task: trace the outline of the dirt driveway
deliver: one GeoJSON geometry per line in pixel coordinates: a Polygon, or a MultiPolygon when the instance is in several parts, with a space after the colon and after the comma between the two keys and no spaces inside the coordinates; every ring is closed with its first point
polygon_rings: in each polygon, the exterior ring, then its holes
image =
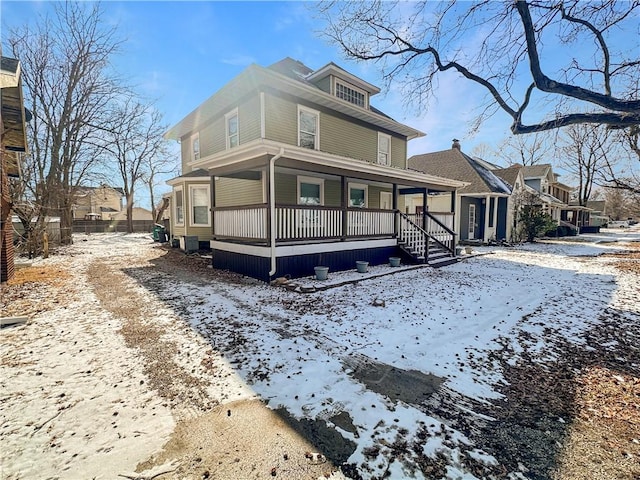
{"type": "Polygon", "coordinates": [[[536,478],[637,478],[640,474],[640,424],[638,250],[595,256],[567,255],[561,268],[548,270],[565,246],[543,247],[518,253],[498,252],[468,260],[468,266],[428,273],[429,293],[416,301],[416,292],[406,288],[391,295],[381,285],[417,285],[427,272],[407,272],[311,295],[293,293],[208,269],[208,260],[160,247],[141,237],[97,236],[80,241],[54,258],[21,271],[13,285],[2,287],[2,315],[30,314],[29,325],[2,330],[1,426],[2,478],[302,478],[341,478],[336,466],[351,478],[536,478]],[[477,271],[486,279],[499,270],[510,282],[484,292],[473,279],[477,271]],[[525,294],[538,281],[537,295],[525,294]],[[493,294],[494,303],[480,301],[493,294]],[[522,293],[512,292],[522,282],[522,293]]]}

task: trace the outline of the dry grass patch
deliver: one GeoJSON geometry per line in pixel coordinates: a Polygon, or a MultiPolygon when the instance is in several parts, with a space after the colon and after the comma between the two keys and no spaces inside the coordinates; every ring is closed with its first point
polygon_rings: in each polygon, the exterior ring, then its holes
{"type": "Polygon", "coordinates": [[[71,277],[67,270],[58,267],[48,266],[42,266],[40,267],[28,267],[16,269],[14,277],[6,283],[7,285],[12,286],[22,285],[28,283],[43,283],[56,286],[63,284],[71,277]]]}
{"type": "Polygon", "coordinates": [[[578,386],[576,392],[576,404],[577,416],[570,429],[569,434],[559,461],[559,466],[553,478],[559,480],[588,479],[592,480],[619,479],[640,479],[640,378],[601,367],[594,367],[578,378],[578,386]]]}

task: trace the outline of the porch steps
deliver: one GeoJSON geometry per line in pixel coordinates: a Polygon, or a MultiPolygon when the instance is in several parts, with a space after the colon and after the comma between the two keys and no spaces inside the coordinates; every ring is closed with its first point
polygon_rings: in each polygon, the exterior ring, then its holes
{"type": "Polygon", "coordinates": [[[416,251],[411,249],[403,242],[399,242],[398,244],[403,251],[410,256],[411,256],[416,263],[427,263],[429,265],[434,268],[438,268],[459,262],[457,258],[451,255],[452,254],[431,241],[429,245],[429,253],[428,260],[425,262],[425,258],[423,255],[419,255],[416,251]]]}

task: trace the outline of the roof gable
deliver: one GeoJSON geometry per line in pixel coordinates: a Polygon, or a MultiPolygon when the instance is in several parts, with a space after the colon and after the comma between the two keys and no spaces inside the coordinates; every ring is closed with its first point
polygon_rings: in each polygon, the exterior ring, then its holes
{"type": "Polygon", "coordinates": [[[412,156],[408,160],[408,167],[425,173],[470,183],[459,190],[459,193],[488,193],[511,194],[511,188],[500,178],[479,163],[456,148],[452,148],[448,150],[412,156]]]}
{"type": "Polygon", "coordinates": [[[374,108],[366,109],[340,99],[322,90],[316,85],[304,78],[304,73],[311,70],[302,63],[287,57],[267,68],[254,64],[249,66],[170,129],[164,136],[168,139],[178,140],[192,133],[214,118],[225,113],[236,105],[239,98],[252,92],[256,92],[263,86],[268,86],[307,101],[312,102],[369,124],[376,128],[388,130],[411,139],[425,135],[424,133],[396,121],[374,108]]]}

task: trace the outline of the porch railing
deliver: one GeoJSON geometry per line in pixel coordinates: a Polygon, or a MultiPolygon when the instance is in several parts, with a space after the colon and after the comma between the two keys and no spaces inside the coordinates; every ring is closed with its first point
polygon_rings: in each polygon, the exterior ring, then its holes
{"type": "MultiPolygon", "coordinates": [[[[276,206],[276,241],[293,241],[337,239],[348,237],[394,236],[394,211],[388,210],[351,208],[346,211],[339,207],[311,206],[298,205],[300,206],[276,206]],[[346,230],[344,223],[346,217],[346,230]]],[[[267,225],[268,209],[266,205],[252,205],[241,207],[215,207],[213,213],[215,237],[252,241],[267,241],[269,233],[267,225]]]]}
{"type": "Polygon", "coordinates": [[[214,235],[217,237],[252,240],[267,240],[267,215],[268,213],[266,205],[251,205],[242,207],[218,207],[213,210],[214,230],[214,235]]]}
{"type": "Polygon", "coordinates": [[[340,208],[322,207],[290,206],[284,207],[276,207],[276,223],[277,240],[287,241],[311,239],[334,238],[339,238],[342,234],[342,211],[340,208]]]}
{"type": "MultiPolygon", "coordinates": [[[[402,230],[403,224],[409,233],[404,233],[404,235],[415,236],[423,236],[433,242],[439,245],[453,254],[455,250],[456,238],[455,232],[434,215],[428,212],[424,212],[424,222],[426,230],[422,228],[423,222],[423,214],[411,215],[400,213],[400,235],[401,239],[406,241],[408,239],[402,238],[403,232],[402,230]]],[[[425,259],[428,255],[428,242],[425,248],[425,259]]],[[[419,245],[421,241],[416,240],[418,244],[418,249],[422,248],[419,245]]],[[[407,238],[412,241],[412,237],[407,238]]]]}
{"type": "Polygon", "coordinates": [[[391,210],[348,209],[347,214],[347,236],[367,236],[390,235],[394,235],[394,224],[395,212],[391,210]]]}

